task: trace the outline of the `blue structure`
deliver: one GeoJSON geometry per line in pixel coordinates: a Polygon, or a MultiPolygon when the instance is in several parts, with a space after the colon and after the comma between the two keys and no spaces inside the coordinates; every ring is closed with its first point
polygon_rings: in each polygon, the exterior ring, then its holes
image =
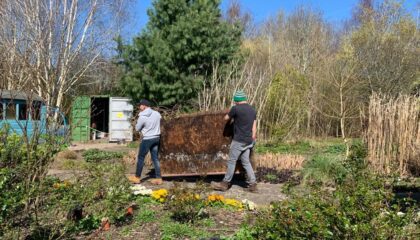
{"type": "MultiPolygon", "coordinates": [[[[49,132],[46,128],[47,114],[47,108],[42,98],[35,94],[28,94],[23,92],[10,90],[0,90],[0,128],[7,124],[10,129],[8,130],[19,135],[27,134],[28,136],[32,136],[35,131],[42,134],[49,132]]],[[[64,122],[64,126],[60,127],[60,131],[54,131],[58,135],[65,135],[67,127],[64,116],[60,111],[59,113],[64,122]]],[[[51,113],[55,113],[59,109],[56,109],[51,113]]]]}

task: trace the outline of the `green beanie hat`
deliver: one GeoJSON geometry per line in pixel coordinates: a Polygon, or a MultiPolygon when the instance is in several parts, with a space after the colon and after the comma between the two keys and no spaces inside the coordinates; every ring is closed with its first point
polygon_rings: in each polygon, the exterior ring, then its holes
{"type": "Polygon", "coordinates": [[[236,102],[246,101],[247,99],[247,97],[245,93],[243,92],[245,91],[239,90],[237,91],[236,91],[234,95],[233,100],[236,102]]]}

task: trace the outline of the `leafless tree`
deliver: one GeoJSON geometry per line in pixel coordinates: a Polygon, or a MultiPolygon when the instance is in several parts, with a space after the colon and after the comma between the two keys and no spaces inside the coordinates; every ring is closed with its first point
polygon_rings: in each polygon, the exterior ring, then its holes
{"type": "Polygon", "coordinates": [[[255,31],[255,25],[252,18],[252,14],[249,11],[245,10],[238,0],[230,0],[228,9],[226,10],[225,17],[228,22],[232,24],[240,24],[243,29],[244,34],[247,38],[253,35],[255,31]]]}
{"type": "Polygon", "coordinates": [[[3,0],[0,9],[0,53],[3,57],[0,64],[1,87],[8,89],[31,89],[43,98],[51,106],[61,106],[65,95],[69,93],[88,73],[97,66],[101,57],[108,55],[113,43],[113,38],[117,35],[121,25],[120,19],[125,16],[124,12],[129,0],[65,0],[61,1],[49,0],[3,0]]]}
{"type": "Polygon", "coordinates": [[[351,25],[355,25],[356,26],[362,24],[366,19],[371,17],[374,10],[374,0],[359,0],[359,2],[354,8],[352,12],[351,25]]]}
{"type": "Polygon", "coordinates": [[[418,53],[420,36],[416,23],[412,17],[404,12],[400,3],[389,1],[385,1],[380,5],[374,9],[369,18],[364,19],[359,29],[355,30],[351,36],[351,43],[354,50],[353,56],[358,64],[357,69],[358,77],[363,80],[359,93],[363,98],[366,105],[369,101],[369,96],[374,92],[383,93],[389,95],[396,96],[401,93],[407,93],[411,90],[412,85],[418,78],[418,67],[420,63],[420,58],[418,53]]]}
{"type": "Polygon", "coordinates": [[[320,96],[326,107],[323,111],[317,108],[324,116],[339,120],[341,136],[345,140],[347,136],[346,127],[346,120],[360,117],[359,111],[360,109],[358,105],[356,88],[359,83],[356,74],[356,65],[353,59],[346,52],[346,50],[342,50],[342,52],[329,58],[327,61],[331,61],[326,66],[325,80],[320,91],[320,96]]]}

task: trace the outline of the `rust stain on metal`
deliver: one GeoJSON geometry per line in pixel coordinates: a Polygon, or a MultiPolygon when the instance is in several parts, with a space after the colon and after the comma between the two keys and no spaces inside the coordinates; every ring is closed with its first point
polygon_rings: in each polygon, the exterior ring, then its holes
{"type": "Polygon", "coordinates": [[[226,160],[227,162],[232,130],[230,125],[227,125],[223,118],[226,113],[220,112],[214,113],[204,113],[180,116],[180,117],[162,122],[161,149],[160,153],[161,171],[164,176],[195,175],[204,175],[212,173],[224,173],[226,169],[226,160]]]}

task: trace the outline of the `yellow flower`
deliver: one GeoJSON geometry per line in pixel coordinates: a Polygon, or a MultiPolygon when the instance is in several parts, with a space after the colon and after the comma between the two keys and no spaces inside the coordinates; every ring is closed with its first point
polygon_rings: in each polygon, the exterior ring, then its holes
{"type": "Polygon", "coordinates": [[[72,184],[66,180],[61,183],[57,182],[53,184],[53,188],[58,189],[59,189],[68,187],[72,184]]]}
{"type": "Polygon", "coordinates": [[[168,191],[165,189],[161,189],[157,190],[157,192],[160,196],[165,197],[168,195],[168,191]]]}
{"type": "Polygon", "coordinates": [[[168,191],[165,189],[158,189],[160,190],[156,190],[151,193],[152,198],[153,198],[158,201],[163,202],[164,202],[166,198],[168,195],[168,191]]]}
{"type": "Polygon", "coordinates": [[[65,187],[67,187],[71,185],[69,181],[65,180],[63,183],[65,187]]]}
{"type": "Polygon", "coordinates": [[[201,199],[200,198],[200,195],[198,194],[194,194],[194,198],[197,200],[201,199]]]}
{"type": "Polygon", "coordinates": [[[227,206],[228,205],[241,209],[243,208],[243,207],[242,203],[237,200],[233,199],[225,199],[224,202],[227,206]]]}

